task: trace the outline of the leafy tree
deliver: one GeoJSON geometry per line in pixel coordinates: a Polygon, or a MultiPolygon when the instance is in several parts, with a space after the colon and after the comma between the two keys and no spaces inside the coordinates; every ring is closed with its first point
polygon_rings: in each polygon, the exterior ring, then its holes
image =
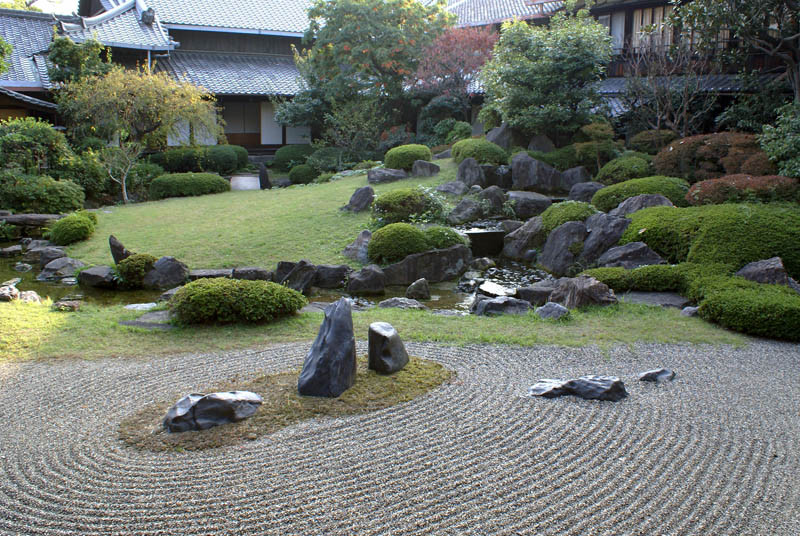
{"type": "Polygon", "coordinates": [[[780,60],[786,68],[787,77],[792,88],[795,102],[800,103],[800,0],[696,0],[680,4],[674,11],[673,24],[687,33],[691,32],[695,46],[714,52],[718,47],[718,37],[723,30],[729,30],[734,38],[743,44],[741,52],[756,51],[780,60]]]}
{"type": "Polygon", "coordinates": [[[323,139],[329,144],[344,150],[348,158],[358,161],[379,157],[378,150],[383,123],[380,111],[380,104],[376,98],[364,97],[364,98],[340,104],[335,102],[332,107],[332,111],[325,116],[325,129],[323,133],[323,139]]]}
{"type": "Polygon", "coordinates": [[[8,64],[6,59],[12,52],[12,47],[4,40],[0,36],[0,74],[8,70],[8,64]]]}
{"type": "Polygon", "coordinates": [[[772,161],[777,164],[780,174],[790,177],[800,178],[800,103],[795,102],[784,106],[778,110],[779,114],[775,126],[764,125],[763,132],[759,139],[762,148],[772,161]]]}
{"type": "Polygon", "coordinates": [[[0,3],[0,8],[7,9],[22,10],[36,12],[41,12],[42,10],[32,5],[38,0],[7,0],[0,3]]]}
{"type": "Polygon", "coordinates": [[[162,139],[171,134],[178,134],[181,125],[188,125],[193,130],[201,130],[214,135],[219,134],[220,128],[216,120],[216,109],[213,96],[205,90],[188,83],[176,82],[164,73],[153,73],[146,69],[128,70],[114,66],[108,73],[102,76],[90,76],[65,83],[56,95],[59,109],[74,137],[90,135],[113,141],[118,150],[107,150],[102,157],[110,179],[120,184],[124,203],[128,202],[126,183],[127,175],[149,139],[162,139]]]}
{"type": "Polygon", "coordinates": [[[106,74],[111,68],[111,51],[94,38],[80,44],[76,44],[68,37],[55,36],[48,50],[48,58],[53,66],[47,68],[50,79],[55,82],[64,82],[80,80],[85,77],[106,74]]]}
{"type": "Polygon", "coordinates": [[[569,2],[568,10],[555,15],[548,26],[532,26],[522,21],[507,22],[503,25],[500,38],[495,47],[493,58],[487,62],[481,74],[486,93],[487,113],[499,113],[510,126],[526,134],[546,134],[562,139],[576,131],[580,126],[589,123],[600,100],[595,87],[612,55],[612,43],[607,29],[592,18],[587,8],[573,11],[574,2],[569,2]]]}

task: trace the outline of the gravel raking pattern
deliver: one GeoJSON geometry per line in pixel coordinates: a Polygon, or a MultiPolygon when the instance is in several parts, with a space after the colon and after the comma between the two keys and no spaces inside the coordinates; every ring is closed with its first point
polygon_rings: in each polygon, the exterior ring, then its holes
{"type": "Polygon", "coordinates": [[[800,348],[794,345],[756,341],[746,348],[646,345],[612,350],[483,346],[455,348],[426,344],[408,344],[410,353],[438,361],[457,372],[454,381],[414,401],[377,412],[346,418],[309,421],[238,446],[188,453],[151,453],[128,448],[116,438],[120,420],[144,405],[201,389],[232,377],[299,367],[309,344],[280,345],[263,350],[159,359],[49,362],[0,365],[0,534],[41,535],[392,535],[463,534],[486,535],[800,535],[800,348]],[[550,400],[526,397],[527,388],[541,378],[568,378],[589,374],[620,375],[632,396],[618,403],[579,400],[571,397],[550,400]],[[664,365],[679,374],[674,382],[657,385],[635,381],[638,372],[664,365]]]}

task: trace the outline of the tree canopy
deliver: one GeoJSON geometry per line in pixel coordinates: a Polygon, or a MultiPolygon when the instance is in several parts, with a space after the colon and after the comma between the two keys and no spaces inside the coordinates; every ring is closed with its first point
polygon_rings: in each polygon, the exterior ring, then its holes
{"type": "Polygon", "coordinates": [[[8,70],[8,65],[7,58],[12,52],[12,47],[4,40],[0,36],[0,74],[8,70]]]}
{"type": "Polygon", "coordinates": [[[52,65],[48,69],[49,78],[55,82],[64,82],[80,80],[85,77],[106,74],[111,68],[111,51],[94,38],[79,44],[74,43],[69,37],[56,36],[51,43],[48,52],[48,58],[52,65]]]}
{"type": "Polygon", "coordinates": [[[6,0],[0,3],[0,8],[7,9],[21,10],[37,12],[43,11],[37,7],[32,5],[38,0],[6,0]]]}

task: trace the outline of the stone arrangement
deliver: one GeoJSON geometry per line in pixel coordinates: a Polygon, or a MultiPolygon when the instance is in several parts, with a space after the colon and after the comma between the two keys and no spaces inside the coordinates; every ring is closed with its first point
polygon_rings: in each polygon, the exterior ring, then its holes
{"type": "Polygon", "coordinates": [[[589,400],[620,401],[628,396],[624,384],[619,378],[610,376],[584,376],[576,379],[564,380],[544,379],[529,388],[529,396],[540,396],[546,398],[553,398],[567,395],[571,395],[589,400]]]}
{"type": "Polygon", "coordinates": [[[238,422],[252,416],[263,402],[262,397],[255,393],[244,391],[232,391],[207,394],[190,394],[183,397],[173,406],[169,409],[162,423],[164,429],[171,433],[204,430],[224,424],[238,422]]]}

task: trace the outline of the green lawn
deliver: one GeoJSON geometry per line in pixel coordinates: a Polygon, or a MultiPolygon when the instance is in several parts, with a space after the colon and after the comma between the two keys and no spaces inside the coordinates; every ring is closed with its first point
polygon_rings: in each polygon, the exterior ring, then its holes
{"type": "MultiPolygon", "coordinates": [[[[366,174],[337,180],[329,183],[259,191],[245,191],[111,207],[112,214],[98,212],[98,227],[91,238],[68,248],[68,255],[90,264],[108,264],[112,262],[108,246],[108,238],[112,233],[131,251],[159,256],[170,255],[186,263],[191,269],[257,266],[273,269],[278,262],[306,259],[316,264],[355,264],[340,253],[369,223],[369,213],[354,214],[339,211],[357,188],[366,185],[366,174]]],[[[426,179],[408,179],[375,187],[376,193],[417,185],[432,186],[455,179],[456,167],[451,159],[441,162],[442,172],[435,177],[426,179]]]]}

